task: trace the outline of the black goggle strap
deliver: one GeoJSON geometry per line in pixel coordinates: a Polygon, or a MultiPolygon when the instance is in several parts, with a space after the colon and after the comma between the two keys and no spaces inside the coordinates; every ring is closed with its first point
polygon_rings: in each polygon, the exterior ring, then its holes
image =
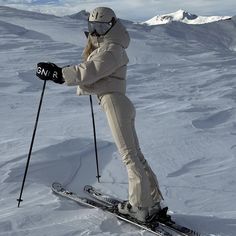
{"type": "Polygon", "coordinates": [[[89,35],[89,32],[88,31],[84,31],[84,33],[86,37],[87,39],[89,35]]]}

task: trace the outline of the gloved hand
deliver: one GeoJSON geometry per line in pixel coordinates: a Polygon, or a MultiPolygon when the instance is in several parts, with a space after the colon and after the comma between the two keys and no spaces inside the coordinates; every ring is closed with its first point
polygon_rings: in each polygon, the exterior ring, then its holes
{"type": "Polygon", "coordinates": [[[56,64],[48,62],[39,62],[37,65],[37,67],[36,76],[40,78],[42,80],[52,80],[53,82],[61,84],[65,82],[65,81],[62,75],[62,68],[58,67],[56,64]]]}

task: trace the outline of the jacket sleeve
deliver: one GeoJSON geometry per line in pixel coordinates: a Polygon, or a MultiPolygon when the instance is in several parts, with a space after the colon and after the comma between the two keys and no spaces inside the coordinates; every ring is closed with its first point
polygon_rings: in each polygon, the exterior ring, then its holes
{"type": "Polygon", "coordinates": [[[65,83],[69,86],[80,85],[85,86],[90,85],[107,76],[113,73],[119,66],[119,64],[113,53],[110,51],[106,51],[99,53],[93,57],[90,61],[85,62],[78,65],[63,68],[62,72],[63,74],[63,78],[65,79],[65,83]]]}

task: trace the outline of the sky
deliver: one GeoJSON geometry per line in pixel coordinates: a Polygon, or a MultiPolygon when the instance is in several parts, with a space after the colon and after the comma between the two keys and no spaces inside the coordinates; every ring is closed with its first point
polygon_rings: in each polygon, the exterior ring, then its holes
{"type": "Polygon", "coordinates": [[[118,17],[129,20],[138,21],[148,20],[154,16],[174,12],[180,9],[185,10],[193,14],[208,16],[218,15],[221,16],[231,16],[236,15],[236,0],[199,0],[195,1],[187,0],[132,0],[127,1],[123,0],[96,0],[98,1],[90,0],[22,0],[0,0],[0,5],[10,6],[18,8],[23,9],[38,11],[51,14],[60,15],[67,15],[75,13],[81,10],[85,10],[90,11],[94,8],[98,6],[105,6],[110,7],[114,9],[118,17]]]}

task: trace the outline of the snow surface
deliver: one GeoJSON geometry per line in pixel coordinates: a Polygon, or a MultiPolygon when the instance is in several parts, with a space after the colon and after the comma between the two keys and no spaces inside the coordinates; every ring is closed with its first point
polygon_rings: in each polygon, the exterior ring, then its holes
{"type": "MultiPolygon", "coordinates": [[[[72,202],[64,200],[52,194],[50,188],[52,181],[58,181],[82,195],[84,184],[94,185],[107,193],[126,199],[128,186],[126,172],[114,145],[104,114],[94,100],[94,106],[97,129],[101,183],[97,183],[90,110],[88,97],[76,97],[76,87],[67,87],[48,82],[46,89],[31,161],[21,205],[18,209],[16,200],[19,195],[43,83],[35,77],[36,63],[40,61],[51,61],[61,65],[80,63],[80,58],[85,42],[83,31],[86,27],[86,21],[64,17],[59,17],[0,7],[0,122],[1,126],[0,141],[0,173],[1,177],[0,194],[0,236],[21,236],[30,235],[34,236],[111,235],[152,235],[125,223],[99,210],[84,208],[72,202]]],[[[173,213],[173,217],[178,222],[199,231],[202,235],[221,236],[235,236],[236,229],[236,85],[236,18],[230,20],[201,25],[190,25],[177,22],[159,26],[141,25],[126,21],[132,40],[128,52],[130,59],[128,70],[128,95],[134,103],[137,109],[136,127],[144,154],[158,177],[165,201],[173,213]]]]}
{"type": "Polygon", "coordinates": [[[188,24],[204,24],[222,20],[226,20],[232,18],[229,16],[198,16],[194,14],[189,13],[181,9],[173,13],[157,16],[154,17],[142,23],[149,25],[155,25],[166,24],[171,22],[176,21],[188,24]]]}

